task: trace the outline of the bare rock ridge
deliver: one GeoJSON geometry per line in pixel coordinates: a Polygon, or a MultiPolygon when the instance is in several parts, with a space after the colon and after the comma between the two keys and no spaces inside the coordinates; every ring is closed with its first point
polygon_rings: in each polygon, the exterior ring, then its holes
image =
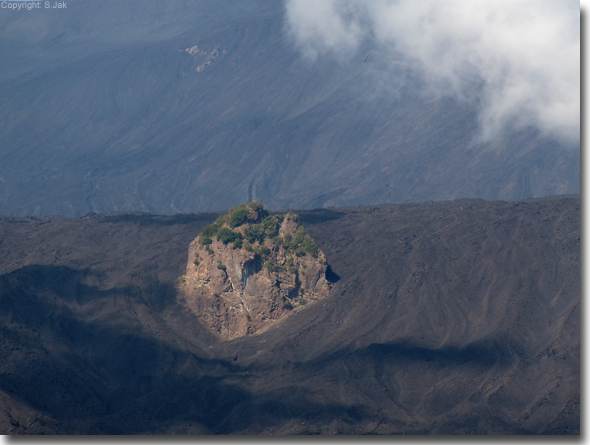
{"type": "Polygon", "coordinates": [[[242,204],[219,217],[215,223],[206,227],[202,233],[190,243],[187,267],[180,285],[180,300],[188,309],[196,314],[204,325],[213,332],[227,339],[253,334],[263,329],[290,312],[327,295],[330,290],[330,283],[326,278],[327,262],[324,254],[299,223],[298,216],[293,213],[270,215],[260,203],[253,201],[246,205],[242,204]]]}

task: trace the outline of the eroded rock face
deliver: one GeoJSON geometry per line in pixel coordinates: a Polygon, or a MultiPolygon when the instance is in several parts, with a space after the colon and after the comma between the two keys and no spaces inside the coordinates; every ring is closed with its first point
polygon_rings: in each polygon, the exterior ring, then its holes
{"type": "Polygon", "coordinates": [[[248,207],[244,222],[237,226],[228,223],[231,214],[217,225],[218,234],[208,237],[201,235],[190,243],[187,267],[181,286],[181,302],[198,316],[204,325],[214,332],[228,339],[256,333],[280,318],[308,303],[326,296],[331,289],[326,277],[327,262],[324,254],[304,232],[293,214],[271,216],[262,209],[255,210],[248,207]],[[231,230],[238,241],[226,240],[231,230]]]}

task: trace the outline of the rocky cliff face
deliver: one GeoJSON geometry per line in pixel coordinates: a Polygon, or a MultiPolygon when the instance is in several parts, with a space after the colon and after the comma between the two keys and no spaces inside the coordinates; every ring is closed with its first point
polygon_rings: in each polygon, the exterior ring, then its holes
{"type": "Polygon", "coordinates": [[[256,333],[290,312],[327,295],[331,286],[326,277],[327,260],[325,256],[298,222],[297,215],[290,213],[283,215],[269,215],[260,204],[254,202],[231,210],[229,214],[219,218],[216,223],[206,228],[201,235],[190,243],[186,272],[181,281],[181,299],[188,309],[194,312],[210,330],[228,339],[256,333]]]}

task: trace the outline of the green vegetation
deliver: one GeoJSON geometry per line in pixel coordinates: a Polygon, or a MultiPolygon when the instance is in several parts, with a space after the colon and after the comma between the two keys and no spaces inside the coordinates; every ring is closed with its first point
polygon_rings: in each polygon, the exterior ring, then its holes
{"type": "Polygon", "coordinates": [[[207,226],[199,236],[199,243],[205,246],[210,245],[212,242],[212,236],[216,235],[219,230],[221,226],[215,223],[208,226],[207,226]]]}
{"type": "Polygon", "coordinates": [[[232,210],[230,214],[228,223],[230,227],[236,227],[241,225],[247,221],[248,217],[248,210],[245,205],[232,210]]]}
{"type": "MultiPolygon", "coordinates": [[[[229,210],[227,214],[219,216],[214,223],[206,227],[199,236],[199,242],[209,254],[213,254],[211,247],[214,238],[226,245],[230,244],[233,249],[244,249],[257,255],[265,261],[267,269],[271,272],[282,272],[286,270],[292,274],[296,273],[299,266],[306,267],[305,262],[295,261],[296,257],[303,257],[307,255],[317,258],[319,254],[319,248],[313,239],[308,235],[300,224],[298,215],[292,212],[281,215],[272,215],[266,211],[261,203],[254,201],[247,204],[241,204],[229,210]],[[284,252],[286,259],[286,265],[281,267],[269,258],[272,252],[284,252]],[[290,231],[295,229],[294,233],[279,234],[282,222],[289,222],[290,231]]],[[[196,256],[194,265],[198,265],[201,259],[196,256]]],[[[218,267],[225,270],[225,266],[220,263],[218,267]]]]}
{"type": "Polygon", "coordinates": [[[269,272],[273,272],[277,271],[278,267],[274,261],[273,260],[269,260],[266,264],[266,266],[269,272]]]}
{"type": "Polygon", "coordinates": [[[230,215],[224,214],[226,215],[220,215],[216,220],[214,224],[221,227],[223,224],[227,223],[228,217],[230,215]]]}
{"type": "Polygon", "coordinates": [[[225,217],[223,221],[233,228],[240,226],[250,221],[255,222],[268,216],[269,212],[264,209],[262,203],[254,201],[247,204],[241,204],[238,206],[229,210],[229,213],[225,217]]]}
{"type": "Polygon", "coordinates": [[[264,242],[265,235],[262,226],[259,224],[254,224],[244,230],[244,235],[246,239],[247,239],[249,243],[253,244],[257,242],[261,244],[264,242]]]}
{"type": "MultiPolygon", "coordinates": [[[[223,241],[226,244],[231,241],[236,241],[229,232],[236,233],[230,230],[248,223],[251,224],[261,221],[269,215],[269,212],[263,209],[263,204],[253,201],[248,204],[241,204],[234,208],[230,209],[228,214],[219,216],[214,224],[207,226],[199,236],[199,242],[205,246],[212,243],[212,237],[216,235],[218,239],[223,240],[230,238],[227,242],[223,241]],[[219,234],[220,230],[223,233],[219,234]],[[229,227],[223,227],[227,225],[229,227]]],[[[242,236],[240,232],[238,236],[242,236]]]]}
{"type": "Polygon", "coordinates": [[[287,260],[287,266],[290,273],[295,273],[297,269],[296,268],[294,264],[294,261],[292,257],[289,257],[287,260]]]}
{"type": "Polygon", "coordinates": [[[267,236],[273,238],[273,237],[277,237],[280,226],[280,225],[279,221],[275,218],[268,216],[270,217],[266,217],[263,221],[263,225],[267,236]]]}
{"type": "Polygon", "coordinates": [[[263,209],[263,204],[259,202],[255,201],[252,201],[246,205],[249,207],[256,212],[257,212],[262,215],[265,216],[269,213],[263,209]],[[264,212],[266,212],[266,215],[264,215],[264,212]]]}
{"type": "Polygon", "coordinates": [[[241,249],[243,244],[243,241],[241,237],[236,239],[235,239],[232,245],[232,248],[235,249],[241,249]]]}
{"type": "Polygon", "coordinates": [[[285,219],[294,221],[295,223],[299,223],[299,217],[297,214],[290,212],[285,215],[285,219]]]}
{"type": "Polygon", "coordinates": [[[217,268],[222,270],[226,271],[227,268],[226,267],[224,264],[222,264],[221,260],[219,260],[217,266],[217,268]]]}
{"type": "Polygon", "coordinates": [[[269,272],[282,272],[285,270],[284,266],[277,265],[273,260],[268,260],[266,264],[266,266],[269,272]]]}
{"type": "Polygon", "coordinates": [[[222,227],[222,228],[218,230],[216,236],[218,240],[222,242],[226,245],[230,242],[240,241],[240,248],[241,246],[241,240],[243,239],[243,235],[239,232],[235,232],[230,229],[226,227],[222,227]]]}

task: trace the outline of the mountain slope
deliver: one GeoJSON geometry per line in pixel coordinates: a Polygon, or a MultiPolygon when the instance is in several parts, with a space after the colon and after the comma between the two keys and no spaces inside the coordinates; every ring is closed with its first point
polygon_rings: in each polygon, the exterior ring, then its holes
{"type": "Polygon", "coordinates": [[[348,434],[579,434],[580,360],[580,215],[578,198],[558,198],[512,202],[469,200],[299,212],[302,224],[327,257],[332,290],[329,296],[309,304],[256,335],[226,341],[210,332],[177,302],[179,279],[184,272],[189,243],[217,214],[158,216],[143,214],[113,214],[72,219],[3,217],[0,221],[0,344],[2,359],[0,371],[0,428],[7,434],[73,433],[291,434],[295,433],[348,434]]]}
{"type": "Polygon", "coordinates": [[[104,0],[90,3],[73,0],[66,11],[17,11],[0,16],[0,41],[5,49],[0,70],[0,213],[12,215],[48,215],[77,216],[90,212],[136,210],[165,214],[224,209],[256,198],[271,208],[311,208],[391,202],[408,202],[476,197],[488,199],[513,199],[579,192],[579,146],[563,146],[531,129],[511,134],[486,145],[472,144],[477,127],[476,110],[448,98],[425,99],[412,81],[393,94],[380,90],[375,76],[371,49],[342,65],[331,59],[312,63],[301,58],[285,35],[282,4],[278,1],[224,2],[141,2],[104,0]]]}

